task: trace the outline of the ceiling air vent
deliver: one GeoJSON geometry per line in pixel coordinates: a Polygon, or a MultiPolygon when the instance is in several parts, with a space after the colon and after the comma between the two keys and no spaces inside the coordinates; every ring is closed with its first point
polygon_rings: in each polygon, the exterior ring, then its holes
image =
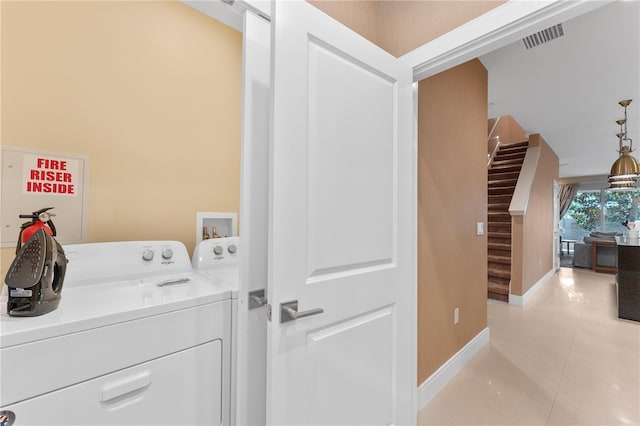
{"type": "Polygon", "coordinates": [[[526,37],[522,39],[527,50],[538,46],[560,37],[564,35],[562,24],[558,24],[551,27],[545,29],[526,37]]]}

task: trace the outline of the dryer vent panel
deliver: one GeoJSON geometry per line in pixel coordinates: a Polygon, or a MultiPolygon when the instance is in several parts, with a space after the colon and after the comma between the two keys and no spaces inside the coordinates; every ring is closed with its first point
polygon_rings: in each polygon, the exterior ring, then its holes
{"type": "Polygon", "coordinates": [[[527,50],[551,41],[560,37],[564,36],[564,31],[561,23],[550,27],[535,33],[524,38],[522,40],[527,50]]]}

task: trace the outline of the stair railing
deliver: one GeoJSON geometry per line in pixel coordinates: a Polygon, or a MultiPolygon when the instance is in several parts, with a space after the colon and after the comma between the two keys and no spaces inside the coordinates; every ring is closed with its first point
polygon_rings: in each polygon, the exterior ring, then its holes
{"type": "Polygon", "coordinates": [[[509,211],[512,216],[522,216],[526,214],[529,200],[533,186],[533,183],[535,178],[541,151],[539,146],[528,148],[525,156],[512,198],[509,211]]]}

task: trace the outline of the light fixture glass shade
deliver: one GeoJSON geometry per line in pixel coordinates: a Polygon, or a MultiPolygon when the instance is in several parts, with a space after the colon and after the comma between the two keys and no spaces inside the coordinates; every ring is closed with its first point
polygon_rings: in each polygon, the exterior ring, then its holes
{"type": "Polygon", "coordinates": [[[626,191],[636,189],[636,183],[632,181],[613,181],[613,183],[610,179],[608,189],[616,191],[626,191]]]}

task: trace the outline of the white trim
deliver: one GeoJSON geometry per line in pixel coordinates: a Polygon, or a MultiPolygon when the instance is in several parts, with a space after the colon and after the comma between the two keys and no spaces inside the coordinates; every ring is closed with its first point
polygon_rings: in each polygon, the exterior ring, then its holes
{"type": "MultiPolygon", "coordinates": [[[[417,298],[418,290],[418,184],[418,116],[419,106],[418,99],[419,85],[415,81],[412,86],[413,96],[413,121],[412,158],[411,160],[412,176],[411,201],[412,205],[411,225],[412,229],[411,246],[411,267],[412,271],[411,276],[412,286],[411,291],[413,296],[417,298]]],[[[411,373],[415,384],[415,379],[418,375],[417,367],[418,361],[418,307],[416,303],[410,304],[412,312],[411,315],[413,319],[410,332],[412,337],[410,350],[412,354],[412,369],[411,373]]],[[[413,411],[417,413],[418,401],[418,395],[417,391],[412,391],[412,403],[413,411]]]]}
{"type": "Polygon", "coordinates": [[[596,9],[609,3],[611,1],[572,1],[547,0],[543,1],[509,1],[469,22],[404,55],[400,58],[414,69],[414,82],[423,79],[512,43],[539,30],[596,9]]]}
{"type": "Polygon", "coordinates": [[[478,334],[428,378],[418,387],[418,410],[424,408],[439,391],[455,376],[458,371],[480,351],[490,340],[490,329],[487,327],[478,334]]]}
{"type": "Polygon", "coordinates": [[[555,272],[553,268],[548,272],[522,296],[515,295],[513,294],[509,294],[509,303],[518,306],[523,306],[527,304],[533,297],[539,291],[546,285],[555,272]]]}

